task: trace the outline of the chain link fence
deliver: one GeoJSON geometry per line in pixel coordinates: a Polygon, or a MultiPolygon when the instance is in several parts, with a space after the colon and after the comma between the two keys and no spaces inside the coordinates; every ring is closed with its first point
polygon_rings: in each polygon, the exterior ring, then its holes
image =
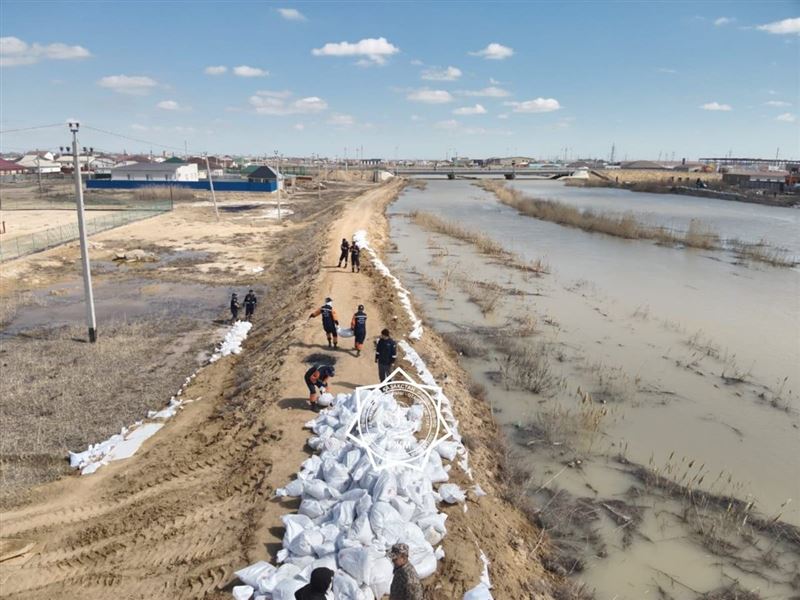
{"type": "MultiPolygon", "coordinates": [[[[5,234],[0,236],[0,263],[60,245],[79,238],[79,230],[76,217],[74,223],[60,225],[32,233],[20,235],[7,239],[5,234]]],[[[146,209],[118,210],[110,214],[92,217],[91,211],[87,211],[86,226],[88,236],[136,221],[156,216],[165,212],[172,210],[172,203],[168,201],[160,203],[151,203],[146,209]]]]}

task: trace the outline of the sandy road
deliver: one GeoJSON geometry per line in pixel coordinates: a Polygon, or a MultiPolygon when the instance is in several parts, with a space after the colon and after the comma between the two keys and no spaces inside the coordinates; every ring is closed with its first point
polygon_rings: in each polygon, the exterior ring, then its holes
{"type": "MultiPolygon", "coordinates": [[[[274,283],[270,297],[264,299],[242,357],[222,360],[202,370],[184,394],[195,401],[129,460],[113,463],[89,477],[71,477],[37,488],[34,500],[2,514],[0,557],[23,553],[0,564],[0,595],[4,598],[54,597],[80,600],[143,598],[229,598],[234,571],[257,560],[274,558],[283,534],[280,516],[297,509],[297,499],[274,499],[274,490],[290,481],[308,454],[304,424],[312,415],[305,406],[307,391],[302,379],[308,354],[329,350],[318,319],[307,321],[307,315],[330,294],[344,325],[361,302],[369,314],[367,350],[358,359],[352,351],[352,339],[342,340],[332,392],[348,391],[359,385],[378,381],[369,341],[398,311],[396,292],[372,272],[363,256],[361,275],[335,267],[340,239],[366,228],[372,247],[380,247],[387,237],[383,208],[403,186],[400,181],[369,190],[347,203],[339,215],[338,204],[320,208],[304,229],[297,227],[282,252],[290,261],[276,261],[264,277],[274,283]]],[[[497,462],[495,428],[487,407],[466,393],[467,382],[448,351],[434,339],[416,345],[436,375],[451,374],[444,389],[453,400],[462,435],[469,436],[470,460],[488,496],[469,503],[469,514],[459,506],[447,508],[449,532],[444,541],[446,558],[426,585],[431,600],[452,600],[477,583],[481,572],[480,549],[490,557],[496,598],[549,598],[549,579],[539,563],[542,535],[500,495],[502,473],[497,462]]],[[[450,478],[465,487],[472,483],[455,467],[450,478]]]]}

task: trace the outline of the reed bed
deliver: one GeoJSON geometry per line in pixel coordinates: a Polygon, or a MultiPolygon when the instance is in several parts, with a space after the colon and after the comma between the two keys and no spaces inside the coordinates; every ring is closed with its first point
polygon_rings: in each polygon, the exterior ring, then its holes
{"type": "Polygon", "coordinates": [[[503,264],[530,273],[538,275],[549,272],[549,265],[541,258],[529,261],[508,250],[501,244],[485,234],[463,226],[453,221],[444,219],[430,212],[415,210],[409,213],[409,217],[419,226],[433,232],[457,239],[475,246],[482,254],[503,260],[503,264]]]}
{"type": "Polygon", "coordinates": [[[485,180],[475,183],[480,187],[495,194],[500,202],[517,210],[523,215],[594,233],[600,233],[626,239],[652,240],[658,243],[707,250],[722,250],[730,247],[744,261],[758,262],[781,267],[793,267],[799,262],[780,249],[773,248],[764,240],[755,245],[735,240],[724,241],[714,230],[699,220],[692,220],[686,232],[641,223],[633,214],[618,215],[585,210],[552,200],[531,197],[498,181],[485,180]]]}

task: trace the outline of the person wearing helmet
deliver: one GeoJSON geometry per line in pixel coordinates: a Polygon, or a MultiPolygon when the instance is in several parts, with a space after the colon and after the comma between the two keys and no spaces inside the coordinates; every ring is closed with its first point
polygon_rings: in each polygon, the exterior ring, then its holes
{"type": "Polygon", "coordinates": [[[359,304],[356,312],[353,316],[351,322],[351,327],[354,333],[356,356],[360,356],[366,336],[366,326],[367,316],[364,310],[364,305],[359,304]]]}
{"type": "Polygon", "coordinates": [[[246,312],[245,317],[247,321],[250,321],[254,313],[257,303],[257,298],[255,294],[253,289],[250,289],[248,293],[245,297],[243,303],[246,312]]]}
{"type": "Polygon", "coordinates": [[[348,254],[350,249],[350,245],[346,238],[343,238],[340,247],[341,251],[337,267],[341,267],[343,261],[345,269],[347,267],[348,259],[348,254]]]}
{"type": "Polygon", "coordinates": [[[304,380],[309,390],[309,407],[313,410],[317,410],[318,388],[320,392],[325,390],[329,381],[335,374],[335,368],[331,365],[321,365],[317,366],[313,366],[307,370],[304,376],[304,380]]]}
{"type": "Polygon", "coordinates": [[[238,295],[234,292],[231,297],[230,304],[230,309],[232,317],[230,321],[234,322],[238,319],[238,315],[240,307],[240,304],[238,299],[238,295]]]}
{"type": "Polygon", "coordinates": [[[338,335],[337,330],[339,323],[337,313],[333,307],[331,298],[327,297],[323,306],[309,315],[309,319],[321,315],[323,328],[326,334],[328,343],[328,347],[332,347],[338,348],[338,335]]]}

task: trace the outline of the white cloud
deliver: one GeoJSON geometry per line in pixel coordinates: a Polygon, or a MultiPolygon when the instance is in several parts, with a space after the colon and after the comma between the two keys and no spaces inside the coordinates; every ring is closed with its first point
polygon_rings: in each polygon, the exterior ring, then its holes
{"type": "Polygon", "coordinates": [[[455,81],[462,75],[462,71],[455,67],[449,66],[444,69],[431,68],[423,71],[421,77],[423,80],[438,81],[455,81]]]}
{"type": "Polygon", "coordinates": [[[719,102],[710,102],[704,104],[700,107],[704,110],[711,111],[729,111],[733,110],[731,105],[718,103],[719,102]]]}
{"type": "Polygon", "coordinates": [[[495,85],[499,85],[500,83],[501,82],[493,78],[490,78],[489,81],[490,84],[495,85]]]}
{"type": "Polygon", "coordinates": [[[775,107],[786,107],[791,106],[791,103],[785,101],[771,100],[766,102],[765,101],[765,105],[775,107]]]}
{"type": "Polygon", "coordinates": [[[433,104],[440,104],[452,102],[453,98],[449,92],[442,90],[432,90],[425,88],[422,89],[414,90],[408,93],[407,99],[411,101],[433,104]]]}
{"type": "Polygon", "coordinates": [[[249,78],[254,77],[262,77],[268,75],[268,71],[266,71],[260,68],[245,65],[241,65],[233,68],[233,73],[240,77],[245,77],[249,78]]]}
{"type": "Polygon", "coordinates": [[[800,17],[790,18],[758,26],[757,29],[768,32],[768,33],[781,35],[784,34],[800,34],[800,17]]]}
{"type": "Polygon", "coordinates": [[[471,107],[461,107],[454,110],[452,114],[459,115],[475,115],[486,114],[487,110],[480,104],[476,104],[471,107]]]}
{"type": "Polygon", "coordinates": [[[322,112],[328,108],[327,103],[319,97],[313,96],[298,99],[293,101],[289,101],[283,92],[278,93],[270,92],[258,92],[249,98],[249,103],[257,114],[276,116],[295,114],[310,114],[322,112]]]}
{"type": "Polygon", "coordinates": [[[514,54],[514,50],[511,48],[498,43],[490,43],[487,47],[479,51],[469,53],[470,55],[483,57],[483,58],[491,60],[502,60],[510,57],[514,54]]]}
{"type": "Polygon", "coordinates": [[[103,77],[97,82],[99,86],[112,90],[118,93],[133,95],[146,95],[157,85],[156,81],[149,77],[145,76],[114,75],[103,77]]]}
{"type": "Polygon", "coordinates": [[[294,125],[293,128],[298,131],[302,131],[305,129],[305,125],[302,123],[298,123],[294,125]]]}
{"type": "Polygon", "coordinates": [[[144,131],[149,130],[147,126],[135,123],[130,126],[132,130],[140,131],[144,131]]]}
{"type": "Polygon", "coordinates": [[[286,20],[293,21],[307,21],[306,17],[296,9],[290,8],[279,8],[278,11],[282,18],[286,20]]]}
{"type": "Polygon", "coordinates": [[[561,107],[557,99],[540,97],[535,99],[519,102],[504,102],[505,105],[512,107],[512,111],[518,113],[543,113],[556,111],[560,109],[561,107]]]}
{"type": "Polygon", "coordinates": [[[414,66],[420,66],[424,65],[423,61],[422,61],[418,59],[414,59],[410,61],[410,64],[414,66]]]}
{"type": "Polygon", "coordinates": [[[460,91],[459,93],[466,96],[477,97],[495,97],[493,98],[507,97],[511,95],[511,93],[504,89],[495,86],[491,86],[478,90],[474,90],[460,91]]]}
{"type": "Polygon", "coordinates": [[[437,122],[434,126],[438,129],[455,130],[459,128],[460,124],[457,120],[451,119],[437,122]]]}
{"type": "Polygon", "coordinates": [[[776,120],[783,122],[785,122],[794,123],[797,119],[796,115],[787,112],[777,116],[776,120]]]}
{"type": "Polygon", "coordinates": [[[210,75],[220,75],[226,73],[229,67],[222,65],[217,66],[208,66],[204,69],[204,73],[210,75]]]}
{"type": "Polygon", "coordinates": [[[87,58],[92,55],[86,48],[76,45],[72,46],[58,42],[44,45],[37,43],[29,44],[18,38],[11,36],[0,37],[0,66],[9,67],[33,64],[43,60],[71,60],[87,58]]]}
{"type": "Polygon", "coordinates": [[[500,119],[507,119],[509,118],[509,114],[507,113],[500,113],[497,118],[500,119]]]}
{"type": "Polygon", "coordinates": [[[417,121],[421,120],[421,118],[420,116],[416,114],[412,114],[410,118],[413,121],[417,121]]]}
{"type": "Polygon", "coordinates": [[[347,42],[331,43],[327,43],[322,47],[311,50],[314,56],[354,56],[363,57],[359,64],[364,65],[371,64],[384,65],[387,57],[399,52],[399,48],[388,42],[386,38],[369,38],[363,39],[355,43],[347,42]]]}
{"type": "Polygon", "coordinates": [[[713,23],[715,26],[719,27],[727,25],[732,23],[736,20],[734,18],[724,17],[724,16],[716,19],[713,23]]]}
{"type": "Polygon", "coordinates": [[[159,108],[165,110],[176,111],[181,109],[179,103],[173,100],[164,100],[155,105],[159,108]]]}
{"type": "Polygon", "coordinates": [[[340,127],[350,127],[355,123],[355,119],[350,115],[346,114],[342,114],[334,113],[328,120],[328,124],[334,125],[340,127]]]}
{"type": "Polygon", "coordinates": [[[668,74],[677,74],[678,72],[677,70],[670,68],[660,68],[659,67],[658,72],[668,74]]]}

